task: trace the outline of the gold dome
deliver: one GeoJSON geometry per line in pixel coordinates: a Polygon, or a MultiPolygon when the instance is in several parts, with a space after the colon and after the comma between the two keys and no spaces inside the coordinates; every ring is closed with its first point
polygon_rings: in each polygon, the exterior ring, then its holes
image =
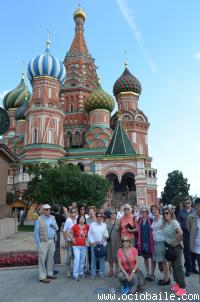
{"type": "Polygon", "coordinates": [[[80,6],[80,4],[78,8],[74,13],[74,16],[73,14],[74,19],[78,17],[82,17],[85,21],[86,17],[86,14],[80,6]]]}

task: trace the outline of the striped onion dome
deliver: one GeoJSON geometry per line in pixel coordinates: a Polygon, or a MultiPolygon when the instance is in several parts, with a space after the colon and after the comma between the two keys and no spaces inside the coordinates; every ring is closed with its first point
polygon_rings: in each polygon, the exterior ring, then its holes
{"type": "Polygon", "coordinates": [[[127,64],[126,62],[125,64],[125,69],[123,73],[117,80],[114,85],[113,90],[113,94],[116,96],[123,92],[133,92],[137,94],[141,94],[142,88],[140,83],[138,79],[133,75],[131,73],[128,69],[127,64]]]}
{"type": "Polygon", "coordinates": [[[32,85],[33,79],[34,77],[47,76],[55,78],[59,80],[62,86],[64,84],[66,77],[66,72],[64,64],[59,61],[60,60],[50,54],[50,41],[47,41],[46,50],[40,55],[34,58],[29,62],[28,67],[28,77],[32,85]]]}
{"type": "Polygon", "coordinates": [[[97,89],[96,90],[96,91],[91,94],[86,101],[85,108],[87,112],[98,109],[105,109],[111,112],[113,111],[114,107],[114,100],[112,96],[111,96],[103,90],[99,82],[97,89]]]}
{"type": "Polygon", "coordinates": [[[25,102],[15,111],[14,116],[14,117],[16,121],[21,120],[25,120],[25,113],[28,103],[29,102],[25,102]]]}
{"type": "Polygon", "coordinates": [[[22,73],[22,77],[20,82],[18,86],[17,87],[6,94],[3,99],[3,106],[5,110],[19,108],[23,103],[28,101],[31,95],[30,91],[28,89],[27,85],[25,84],[24,77],[24,73],[22,73]]]}

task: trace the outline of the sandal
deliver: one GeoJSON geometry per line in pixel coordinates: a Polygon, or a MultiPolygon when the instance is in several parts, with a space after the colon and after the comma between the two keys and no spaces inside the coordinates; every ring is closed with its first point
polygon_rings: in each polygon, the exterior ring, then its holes
{"type": "Polygon", "coordinates": [[[149,275],[149,281],[154,281],[155,280],[155,276],[153,275],[149,275]]]}
{"type": "Polygon", "coordinates": [[[113,277],[113,271],[110,271],[108,275],[108,277],[113,277]]]}
{"type": "Polygon", "coordinates": [[[154,281],[155,280],[155,276],[153,275],[147,274],[147,277],[146,275],[145,280],[150,281],[154,281]]]}

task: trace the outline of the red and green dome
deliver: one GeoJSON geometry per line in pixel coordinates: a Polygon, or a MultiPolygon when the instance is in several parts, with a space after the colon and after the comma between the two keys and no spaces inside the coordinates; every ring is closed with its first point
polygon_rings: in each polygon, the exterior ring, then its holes
{"type": "Polygon", "coordinates": [[[122,75],[118,78],[114,85],[113,90],[113,94],[116,96],[123,92],[133,92],[139,94],[141,94],[142,89],[141,85],[139,81],[136,77],[132,75],[126,66],[124,71],[122,75]]]}
{"type": "Polygon", "coordinates": [[[93,110],[100,109],[105,109],[111,112],[113,111],[114,107],[114,100],[112,96],[111,96],[103,90],[99,82],[97,89],[96,90],[96,91],[91,94],[88,98],[86,102],[85,107],[86,111],[89,112],[93,110]]]}

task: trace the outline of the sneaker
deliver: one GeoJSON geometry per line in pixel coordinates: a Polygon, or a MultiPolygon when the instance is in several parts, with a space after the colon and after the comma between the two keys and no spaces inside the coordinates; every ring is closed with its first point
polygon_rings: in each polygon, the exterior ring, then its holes
{"type": "Polygon", "coordinates": [[[129,292],[129,288],[124,286],[122,286],[121,289],[121,293],[122,295],[125,294],[127,295],[129,292]]]}
{"type": "Polygon", "coordinates": [[[180,297],[188,292],[184,289],[182,288],[178,288],[180,289],[174,294],[179,297],[180,297]]]}
{"type": "Polygon", "coordinates": [[[96,278],[96,276],[92,275],[90,279],[93,280],[97,279],[96,278]]]}
{"type": "Polygon", "coordinates": [[[199,275],[199,271],[195,268],[194,267],[191,271],[192,273],[197,275],[198,273],[199,275]]]}
{"type": "Polygon", "coordinates": [[[177,292],[180,288],[178,284],[175,284],[171,286],[170,290],[174,292],[177,292]]]}
{"type": "Polygon", "coordinates": [[[99,276],[100,280],[103,280],[105,277],[105,275],[101,275],[99,276]]]}

